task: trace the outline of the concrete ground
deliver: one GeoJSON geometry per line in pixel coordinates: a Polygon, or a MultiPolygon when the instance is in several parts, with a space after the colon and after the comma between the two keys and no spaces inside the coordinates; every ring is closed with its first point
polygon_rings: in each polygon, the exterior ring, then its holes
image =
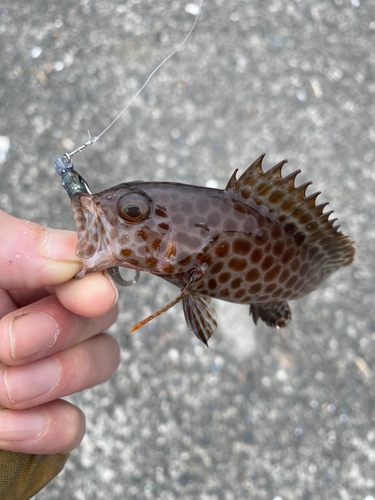
{"type": "MultiPolygon", "coordinates": [[[[235,167],[242,170],[264,151],[266,169],[283,158],[288,158],[285,174],[301,167],[300,182],[312,180],[322,202],[328,200],[344,231],[359,244],[355,264],[336,273],[316,292],[292,304],[293,322],[283,332],[252,324],[246,307],[217,301],[219,326],[207,350],[185,327],[181,305],[174,308],[131,336],[129,328],[175,296],[175,288],[159,279],[143,273],[137,286],[120,291],[121,316],[112,332],[122,346],[122,364],[110,382],[69,398],[83,409],[87,418],[87,434],[81,446],[74,451],[64,471],[36,499],[110,500],[136,499],[181,500],[307,499],[373,500],[375,496],[375,283],[374,279],[375,155],[375,3],[362,0],[232,0],[206,0],[196,29],[186,46],[161,69],[123,117],[96,145],[76,157],[75,166],[95,191],[133,179],[176,181],[223,188],[235,167]]],[[[5,0],[0,7],[0,207],[14,215],[58,228],[73,228],[69,200],[53,167],[56,157],[86,141],[88,128],[93,136],[101,132],[141,85],[153,69],[187,33],[193,20],[194,5],[179,1],[66,0],[62,2],[5,0]]]]}

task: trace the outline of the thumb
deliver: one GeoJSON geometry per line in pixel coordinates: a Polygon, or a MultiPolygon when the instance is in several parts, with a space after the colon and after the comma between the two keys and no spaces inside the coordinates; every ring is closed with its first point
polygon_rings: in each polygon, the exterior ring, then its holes
{"type": "Polygon", "coordinates": [[[21,220],[13,217],[0,210],[0,233],[2,237],[0,248],[0,289],[35,289],[45,286],[58,284],[66,281],[73,277],[82,267],[82,261],[76,257],[74,251],[77,239],[76,232],[51,229],[32,222],[21,220]]]}

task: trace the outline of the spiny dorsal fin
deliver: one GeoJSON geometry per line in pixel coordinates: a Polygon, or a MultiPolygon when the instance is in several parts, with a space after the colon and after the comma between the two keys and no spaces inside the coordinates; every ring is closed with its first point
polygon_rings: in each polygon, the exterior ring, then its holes
{"type": "Polygon", "coordinates": [[[266,205],[270,211],[275,212],[278,223],[282,225],[285,231],[296,239],[299,244],[303,244],[316,259],[320,261],[325,273],[328,274],[340,267],[349,265],[353,261],[355,253],[355,243],[347,236],[338,231],[339,226],[332,226],[337,219],[328,219],[333,211],[322,213],[327,203],[316,205],[316,199],[320,192],[305,196],[306,190],[311,181],[296,187],[295,180],[300,170],[294,172],[283,178],[281,172],[283,166],[288,160],[283,160],[265,173],[262,168],[263,154],[248,167],[237,181],[235,171],[227,185],[226,190],[241,194],[244,199],[252,198],[258,205],[266,205]]]}

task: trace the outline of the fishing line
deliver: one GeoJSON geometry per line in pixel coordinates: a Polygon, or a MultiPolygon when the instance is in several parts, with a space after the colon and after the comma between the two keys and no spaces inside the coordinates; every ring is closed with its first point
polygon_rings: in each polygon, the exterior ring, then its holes
{"type": "Polygon", "coordinates": [[[89,138],[83,145],[69,153],[65,153],[64,158],[68,164],[70,162],[72,157],[76,154],[81,152],[81,151],[94,144],[111,128],[126,111],[139,94],[142,92],[156,72],[183,46],[190,36],[194,29],[197,23],[201,10],[203,0],[200,0],[197,13],[193,24],[191,28],[188,33],[180,44],[158,65],[151,73],[143,85],[136,93],[127,104],[121,111],[112,121],[97,137],[91,138],[89,130],[88,132],[89,138]]]}

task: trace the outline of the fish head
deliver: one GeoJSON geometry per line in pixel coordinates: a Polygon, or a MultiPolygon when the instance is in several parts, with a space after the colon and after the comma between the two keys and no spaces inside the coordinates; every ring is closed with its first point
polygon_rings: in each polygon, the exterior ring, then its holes
{"type": "Polygon", "coordinates": [[[174,274],[187,271],[193,267],[197,256],[207,244],[210,238],[207,229],[191,222],[191,216],[195,221],[200,215],[193,216],[198,206],[190,201],[195,192],[193,187],[169,183],[147,183],[137,181],[119,185],[96,194],[75,194],[72,199],[73,216],[78,236],[76,253],[84,262],[83,274],[106,269],[115,265],[145,271],[160,275],[174,274]]]}

